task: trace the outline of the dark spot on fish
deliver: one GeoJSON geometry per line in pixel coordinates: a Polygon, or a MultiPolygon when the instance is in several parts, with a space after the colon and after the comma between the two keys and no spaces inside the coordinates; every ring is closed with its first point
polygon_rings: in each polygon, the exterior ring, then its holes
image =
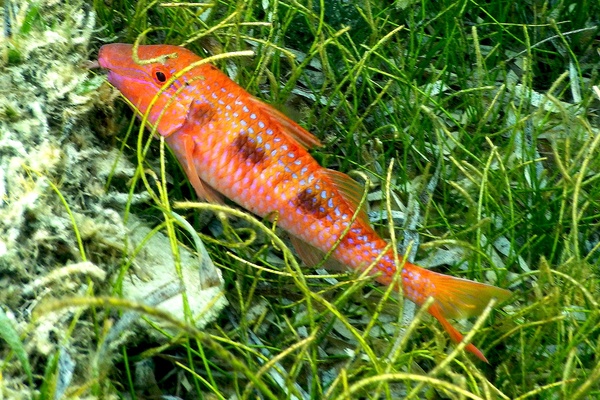
{"type": "Polygon", "coordinates": [[[187,117],[188,121],[189,121],[198,126],[203,126],[211,122],[214,118],[216,113],[214,109],[210,104],[203,102],[199,99],[195,99],[195,100],[191,102],[187,117]]]}
{"type": "Polygon", "coordinates": [[[265,157],[264,149],[262,147],[258,147],[256,142],[245,133],[240,133],[235,139],[232,144],[236,148],[237,152],[243,159],[252,163],[256,164],[262,161],[265,157]]]}
{"type": "Polygon", "coordinates": [[[295,202],[296,206],[297,206],[307,213],[314,215],[316,218],[320,219],[326,217],[327,213],[325,207],[324,207],[320,198],[316,196],[310,188],[306,188],[299,193],[296,197],[295,202]]]}

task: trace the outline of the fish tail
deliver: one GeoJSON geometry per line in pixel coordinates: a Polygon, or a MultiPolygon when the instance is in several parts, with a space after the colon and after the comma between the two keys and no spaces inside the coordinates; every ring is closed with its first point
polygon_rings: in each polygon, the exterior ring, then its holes
{"type": "MultiPolygon", "coordinates": [[[[434,303],[427,311],[438,320],[444,329],[449,335],[452,340],[456,343],[460,343],[464,337],[454,326],[452,326],[448,320],[441,315],[440,308],[434,303]]],[[[488,360],[480,350],[476,346],[470,343],[465,346],[465,350],[472,353],[478,358],[483,361],[489,364],[488,360]]]]}
{"type": "MultiPolygon", "coordinates": [[[[438,273],[409,264],[403,272],[404,280],[404,285],[409,284],[413,294],[419,292],[415,302],[422,304],[430,295],[435,300],[428,310],[430,314],[436,318],[454,341],[458,343],[463,340],[463,335],[449,323],[448,319],[456,319],[472,317],[479,315],[494,297],[500,302],[507,300],[511,295],[510,291],[490,285],[438,273]]],[[[485,356],[473,344],[468,344],[465,349],[474,354],[480,359],[487,362],[485,356]]]]}

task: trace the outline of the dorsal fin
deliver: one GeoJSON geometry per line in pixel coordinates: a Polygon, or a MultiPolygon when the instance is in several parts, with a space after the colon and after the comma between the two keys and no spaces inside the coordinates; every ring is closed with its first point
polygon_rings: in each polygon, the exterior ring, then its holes
{"type": "MultiPolygon", "coordinates": [[[[345,201],[349,203],[352,207],[354,209],[358,208],[365,189],[361,184],[354,180],[349,176],[341,172],[329,169],[323,169],[324,174],[330,179],[345,201]]],[[[367,203],[365,202],[359,211],[357,219],[368,225],[370,224],[367,212],[367,203]]]]}
{"type": "Polygon", "coordinates": [[[303,128],[291,119],[276,109],[272,106],[267,104],[256,98],[250,96],[248,99],[252,106],[258,108],[261,112],[269,117],[274,123],[278,123],[283,128],[282,131],[284,133],[307,149],[318,147],[322,145],[318,138],[303,128]]]}

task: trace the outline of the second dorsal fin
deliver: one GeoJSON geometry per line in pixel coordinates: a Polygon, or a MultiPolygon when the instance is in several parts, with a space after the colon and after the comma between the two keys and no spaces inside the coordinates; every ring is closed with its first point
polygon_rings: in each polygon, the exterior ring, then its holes
{"type": "MultiPolygon", "coordinates": [[[[328,177],[344,199],[353,209],[357,209],[359,205],[365,189],[361,184],[354,180],[349,176],[341,172],[329,169],[324,169],[323,171],[327,177],[328,177]]],[[[367,203],[365,202],[358,213],[358,219],[369,225],[369,221],[367,211],[367,203]]]]}
{"type": "Polygon", "coordinates": [[[265,103],[258,99],[250,96],[248,99],[250,101],[251,105],[259,109],[262,113],[266,115],[275,123],[279,124],[282,128],[282,132],[303,146],[308,149],[321,146],[322,145],[318,138],[303,128],[291,119],[276,109],[272,106],[265,103]]]}

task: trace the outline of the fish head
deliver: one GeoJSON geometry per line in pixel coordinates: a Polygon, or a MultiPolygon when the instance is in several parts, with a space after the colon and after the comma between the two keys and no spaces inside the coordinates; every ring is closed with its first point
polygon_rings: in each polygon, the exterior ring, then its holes
{"type": "Polygon", "coordinates": [[[137,49],[137,57],[134,57],[134,46],[130,44],[115,43],[102,46],[98,54],[98,64],[103,68],[108,70],[108,81],[120,91],[142,115],[148,114],[148,120],[162,136],[168,136],[177,130],[185,123],[192,98],[187,87],[190,80],[197,79],[201,71],[201,66],[181,73],[184,69],[192,64],[201,60],[201,58],[185,48],[169,45],[140,45],[137,49]],[[175,80],[171,79],[175,74],[175,80]]]}

